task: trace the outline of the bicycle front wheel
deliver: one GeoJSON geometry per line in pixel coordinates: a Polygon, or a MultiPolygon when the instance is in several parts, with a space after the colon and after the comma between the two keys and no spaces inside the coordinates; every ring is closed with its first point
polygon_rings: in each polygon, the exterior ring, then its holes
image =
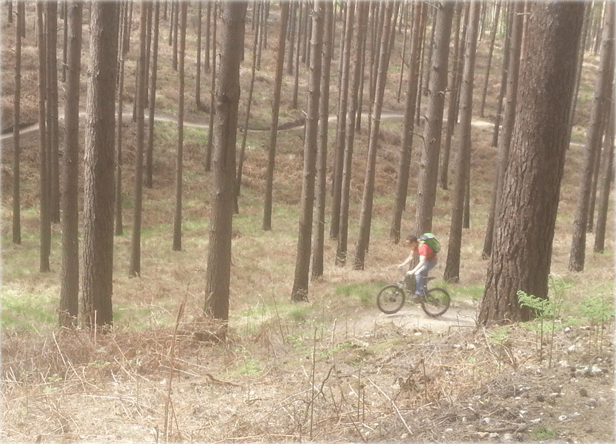
{"type": "Polygon", "coordinates": [[[377,306],[383,313],[390,314],[398,312],[404,304],[405,298],[405,292],[398,285],[390,284],[381,289],[377,296],[377,306]]]}
{"type": "Polygon", "coordinates": [[[425,298],[422,302],[422,308],[426,314],[432,317],[438,317],[445,313],[448,309],[450,305],[450,297],[449,293],[445,290],[441,288],[431,288],[426,293],[425,298]]]}

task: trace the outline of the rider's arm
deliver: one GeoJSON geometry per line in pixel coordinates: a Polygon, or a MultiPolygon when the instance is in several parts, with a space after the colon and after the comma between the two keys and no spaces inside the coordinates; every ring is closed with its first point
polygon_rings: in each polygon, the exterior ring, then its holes
{"type": "Polygon", "coordinates": [[[402,269],[410,264],[412,260],[415,255],[415,251],[411,251],[411,252],[407,258],[406,257],[405,261],[400,264],[399,265],[398,267],[402,269]]]}
{"type": "Polygon", "coordinates": [[[424,255],[420,255],[418,264],[411,270],[406,274],[410,274],[408,275],[414,274],[423,266],[426,261],[426,256],[424,255]]]}

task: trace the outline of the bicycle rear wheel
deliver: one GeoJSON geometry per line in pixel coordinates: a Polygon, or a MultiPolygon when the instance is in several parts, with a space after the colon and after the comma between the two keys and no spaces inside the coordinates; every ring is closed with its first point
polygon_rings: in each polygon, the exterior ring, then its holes
{"type": "Polygon", "coordinates": [[[405,292],[398,285],[390,284],[381,289],[377,296],[377,306],[383,313],[390,314],[398,312],[404,304],[405,298],[405,292]]]}
{"type": "Polygon", "coordinates": [[[445,290],[441,288],[431,288],[426,293],[425,298],[422,302],[422,308],[426,314],[432,317],[438,317],[445,313],[448,309],[450,305],[450,297],[449,293],[445,290]]]}

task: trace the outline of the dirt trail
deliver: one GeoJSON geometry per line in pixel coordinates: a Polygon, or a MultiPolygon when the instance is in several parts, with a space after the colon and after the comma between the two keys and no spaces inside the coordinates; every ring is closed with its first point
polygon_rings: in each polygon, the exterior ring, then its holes
{"type": "Polygon", "coordinates": [[[375,307],[358,311],[344,320],[337,320],[335,329],[338,334],[348,333],[357,336],[371,335],[377,327],[390,324],[397,328],[406,329],[412,332],[418,332],[422,330],[429,330],[435,332],[445,332],[457,328],[470,328],[476,325],[475,321],[477,308],[469,303],[454,303],[445,314],[437,318],[432,318],[425,314],[420,305],[407,302],[403,308],[397,313],[388,315],[383,313],[375,307]]]}

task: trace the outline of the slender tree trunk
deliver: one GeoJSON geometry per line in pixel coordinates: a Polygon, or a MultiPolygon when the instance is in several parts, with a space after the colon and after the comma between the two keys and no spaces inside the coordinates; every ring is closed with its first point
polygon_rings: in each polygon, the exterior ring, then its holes
{"type": "Polygon", "coordinates": [[[327,178],[328,137],[329,111],[329,96],[331,65],[332,61],[334,25],[333,14],[333,3],[328,1],[324,3],[325,11],[324,35],[322,49],[322,68],[320,88],[319,117],[319,123],[317,145],[317,169],[316,173],[317,193],[316,201],[317,207],[317,215],[315,227],[315,236],[312,256],[311,275],[313,279],[323,275],[324,269],[325,215],[326,210],[327,178]]]}
{"type": "Polygon", "coordinates": [[[212,196],[211,201],[212,210],[207,260],[205,298],[205,312],[226,323],[229,317],[229,300],[233,203],[233,197],[235,193],[236,145],[239,100],[240,92],[240,72],[241,52],[236,49],[244,46],[244,31],[247,2],[223,2],[221,6],[222,12],[221,60],[219,74],[219,80],[216,84],[215,141],[212,196]]]}
{"type": "Polygon", "coordinates": [[[48,32],[47,37],[48,87],[49,95],[48,94],[49,123],[48,132],[49,136],[48,143],[50,150],[49,164],[50,192],[50,214],[51,222],[60,222],[60,174],[59,137],[58,108],[58,80],[57,57],[57,0],[46,2],[47,16],[47,28],[48,32]]]}
{"type": "Polygon", "coordinates": [[[497,102],[495,121],[492,142],[492,146],[498,146],[498,139],[500,128],[502,112],[502,104],[507,88],[507,81],[510,56],[511,36],[513,26],[513,22],[515,18],[515,4],[509,4],[509,15],[507,21],[508,25],[506,30],[503,54],[503,65],[501,75],[501,83],[500,90],[497,102]]]}
{"type": "Polygon", "coordinates": [[[22,33],[22,16],[24,12],[24,5],[18,2],[17,7],[17,15],[15,27],[15,86],[13,110],[13,173],[12,232],[12,242],[16,244],[21,244],[21,215],[20,208],[21,204],[20,187],[20,177],[21,173],[20,164],[21,149],[20,144],[20,112],[21,90],[21,59],[22,45],[21,41],[22,33]]]}
{"type": "Polygon", "coordinates": [[[353,268],[357,270],[363,270],[365,265],[365,255],[368,249],[372,216],[374,188],[379,131],[389,60],[393,41],[390,41],[390,34],[395,33],[395,28],[392,24],[392,18],[394,7],[394,2],[387,2],[384,13],[381,43],[381,51],[379,57],[377,79],[374,104],[372,108],[371,121],[372,121],[368,151],[368,158],[364,183],[359,229],[359,234],[356,246],[355,258],[353,268]]]}
{"type": "Polygon", "coordinates": [[[608,130],[604,142],[604,158],[602,163],[604,167],[600,186],[600,190],[595,238],[594,251],[597,253],[604,253],[605,239],[609,203],[610,199],[609,197],[613,180],[614,172],[613,162],[614,158],[616,102],[616,92],[612,84],[612,102],[610,108],[611,109],[608,130]]]}
{"type": "Polygon", "coordinates": [[[201,109],[201,68],[201,58],[202,24],[202,2],[198,2],[197,27],[197,54],[196,68],[195,87],[196,85],[195,94],[195,98],[197,109],[201,109]]]}
{"type": "Polygon", "coordinates": [[[176,192],[173,231],[173,251],[182,251],[182,186],[183,164],[184,106],[185,76],[186,29],[187,19],[187,2],[182,2],[180,6],[180,35],[179,58],[179,85],[178,134],[178,143],[177,147],[175,188],[176,192]]]}
{"type": "Polygon", "coordinates": [[[319,108],[323,35],[324,23],[324,12],[321,6],[323,2],[313,2],[312,19],[310,71],[308,90],[308,102],[305,139],[304,144],[304,163],[298,239],[293,289],[291,295],[291,300],[295,302],[306,301],[308,296],[309,273],[315,189],[315,182],[318,134],[319,108]]]}
{"type": "MultiPolygon", "coordinates": [[[[146,175],[145,184],[147,188],[153,188],[153,163],[154,141],[155,118],[156,106],[157,73],[158,67],[158,48],[160,7],[159,2],[154,2],[154,22],[152,54],[151,73],[151,77],[149,93],[148,143],[145,157],[146,175]]],[[[143,91],[146,96],[148,92],[147,88],[143,91]]]]}
{"type": "Polygon", "coordinates": [[[597,156],[601,145],[603,115],[610,97],[606,93],[614,78],[613,66],[612,61],[614,57],[614,3],[610,1],[607,6],[608,10],[607,19],[604,26],[599,68],[588,130],[586,140],[586,153],[583,166],[573,226],[573,233],[569,264],[569,271],[583,271],[585,263],[586,230],[588,215],[588,209],[595,156],[597,156]]]}
{"type": "Polygon", "coordinates": [[[516,115],[519,72],[524,21],[523,10],[524,5],[521,1],[513,5],[513,20],[511,24],[511,37],[509,43],[510,52],[505,96],[506,100],[503,121],[503,133],[498,142],[498,160],[495,175],[494,185],[492,191],[491,203],[482,253],[482,257],[486,258],[490,256],[492,248],[495,219],[499,211],[498,204],[502,195],[505,172],[508,162],[510,147],[516,115]]]}
{"type": "Polygon", "coordinates": [[[415,232],[420,233],[431,231],[433,211],[436,198],[436,189],[444,105],[444,98],[447,85],[447,72],[450,35],[455,3],[444,1],[436,3],[437,13],[435,24],[437,29],[435,43],[434,57],[430,66],[432,74],[428,91],[429,95],[428,114],[424,134],[424,146],[422,152],[420,166],[416,215],[415,232]]]}
{"type": "Polygon", "coordinates": [[[495,16],[494,20],[493,27],[491,34],[487,65],[484,84],[482,94],[480,112],[480,117],[484,117],[485,104],[487,93],[492,59],[497,31],[499,27],[499,20],[500,12],[502,1],[498,0],[496,3],[496,7],[495,16]]]}
{"type": "Polygon", "coordinates": [[[217,17],[218,13],[217,4],[215,3],[212,15],[213,19],[212,26],[212,49],[211,78],[209,120],[209,130],[205,156],[205,171],[208,172],[211,170],[211,161],[213,146],[214,129],[215,109],[215,92],[217,77],[216,49],[217,41],[217,17]]]}
{"type": "Polygon", "coordinates": [[[135,166],[134,193],[135,206],[134,204],[133,227],[131,241],[131,252],[129,270],[129,277],[138,277],[141,271],[140,265],[141,253],[141,233],[142,217],[143,195],[143,162],[144,140],[145,127],[144,123],[145,89],[145,79],[146,75],[145,68],[146,35],[147,13],[147,8],[146,1],[142,0],[140,6],[141,10],[140,17],[140,46],[137,72],[138,72],[136,99],[137,134],[135,166]]]}
{"type": "Polygon", "coordinates": [[[114,163],[115,147],[114,143],[115,131],[115,98],[118,44],[118,29],[117,2],[96,2],[91,5],[90,24],[90,58],[88,72],[99,74],[95,76],[88,76],[88,94],[86,104],[86,136],[84,166],[84,240],[82,294],[82,302],[80,309],[82,327],[110,325],[113,319],[112,300],[113,255],[114,163]]]}
{"type": "Polygon", "coordinates": [[[73,326],[78,315],[79,277],[79,260],[78,233],[79,211],[78,197],[79,193],[79,109],[82,35],[82,15],[83,3],[79,0],[66,5],[70,10],[66,24],[71,29],[67,39],[68,43],[67,54],[67,92],[65,112],[66,138],[62,165],[63,169],[62,210],[62,253],[61,284],[59,312],[59,326],[73,326]]]}
{"type": "Polygon", "coordinates": [[[261,20],[256,20],[256,27],[254,35],[253,46],[252,59],[251,78],[246,109],[246,114],[242,136],[242,142],[239,155],[236,178],[236,190],[234,198],[234,212],[239,213],[238,199],[240,192],[244,159],[248,133],[249,129],[249,124],[253,93],[254,89],[254,84],[256,75],[257,61],[258,37],[261,24],[261,20]]]}
{"type": "Polygon", "coordinates": [[[123,6],[119,6],[123,11],[120,21],[119,27],[123,29],[122,33],[119,37],[119,47],[118,51],[119,59],[118,73],[117,116],[117,132],[116,130],[117,139],[115,173],[115,234],[119,236],[123,234],[122,192],[122,166],[123,114],[124,71],[125,61],[125,54],[124,47],[126,40],[123,35],[124,30],[123,21],[126,21],[128,16],[128,2],[123,2],[123,6]]]}
{"type": "Polygon", "coordinates": [[[40,242],[40,272],[46,272],[50,271],[50,264],[49,259],[50,255],[51,233],[50,205],[48,192],[49,188],[49,180],[47,164],[48,160],[46,120],[46,113],[45,109],[47,88],[46,83],[47,76],[46,69],[46,46],[45,29],[43,21],[43,17],[44,3],[39,1],[37,4],[37,21],[39,52],[39,122],[40,144],[40,242]]]}
{"type": "Polygon", "coordinates": [[[465,192],[467,188],[471,154],[471,129],[475,65],[480,9],[480,2],[476,0],[470,3],[468,32],[466,38],[466,47],[464,53],[465,60],[461,94],[461,108],[460,139],[456,167],[456,178],[454,194],[446,264],[444,274],[444,279],[449,282],[458,282],[459,278],[462,237],[463,215],[465,192]]]}
{"type": "Polygon", "coordinates": [[[277,138],[280,101],[282,83],[283,69],[285,50],[285,41],[289,10],[289,2],[284,0],[281,4],[281,24],[278,44],[277,63],[276,67],[275,86],[272,103],[272,122],[270,132],[269,148],[266,175],[266,184],[264,204],[263,230],[271,230],[272,224],[272,208],[273,182],[275,163],[276,144],[277,138]]]}
{"type": "Polygon", "coordinates": [[[455,37],[450,89],[449,98],[448,114],[446,126],[445,139],[442,150],[442,158],[440,174],[440,182],[442,190],[448,190],[450,149],[452,138],[457,120],[459,103],[457,99],[462,77],[464,49],[464,35],[466,31],[463,32],[463,36],[460,40],[460,22],[465,9],[463,3],[459,2],[456,4],[454,32],[455,37]]]}
{"type": "Polygon", "coordinates": [[[345,266],[347,255],[348,231],[348,225],[350,201],[350,186],[352,174],[352,163],[354,147],[354,141],[355,133],[354,129],[358,98],[358,89],[361,75],[360,68],[362,66],[361,59],[361,51],[362,31],[365,32],[365,27],[367,11],[367,3],[359,3],[356,5],[358,18],[357,23],[357,29],[355,33],[353,46],[355,54],[353,64],[353,70],[349,87],[349,99],[346,120],[346,124],[342,178],[339,223],[339,232],[337,238],[336,266],[345,266]]]}
{"type": "Polygon", "coordinates": [[[340,228],[340,221],[343,179],[344,159],[346,132],[346,126],[349,86],[350,60],[352,51],[351,47],[353,34],[353,26],[356,3],[347,3],[346,7],[344,36],[342,40],[343,49],[340,64],[340,75],[337,122],[333,180],[330,234],[330,239],[338,239],[340,228]]]}
{"type": "Polygon", "coordinates": [[[576,48],[582,24],[583,2],[534,2],[530,6],[528,30],[523,49],[526,56],[521,63],[517,109],[509,162],[505,175],[503,192],[494,237],[494,245],[488,270],[484,295],[478,319],[479,324],[506,323],[529,320],[533,313],[519,304],[517,291],[547,299],[553,239],[561,181],[564,169],[566,147],[569,141],[568,122],[575,78],[576,48]]]}
{"type": "Polygon", "coordinates": [[[404,124],[400,153],[396,191],[396,198],[394,206],[394,211],[392,223],[390,230],[390,240],[397,244],[400,238],[402,215],[406,207],[412,150],[413,139],[415,127],[415,112],[418,93],[418,84],[420,59],[421,17],[426,14],[426,3],[417,3],[414,9],[412,41],[411,43],[408,86],[406,97],[404,124]]]}

